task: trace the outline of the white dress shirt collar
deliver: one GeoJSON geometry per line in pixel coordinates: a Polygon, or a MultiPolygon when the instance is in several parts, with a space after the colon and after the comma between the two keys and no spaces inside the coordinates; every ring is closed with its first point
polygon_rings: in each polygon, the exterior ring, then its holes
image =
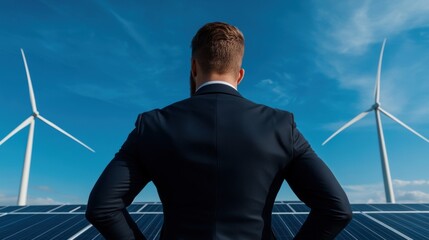
{"type": "Polygon", "coordinates": [[[235,89],[236,91],[237,89],[237,88],[231,84],[225,81],[217,80],[211,80],[213,81],[209,81],[204,83],[198,87],[196,91],[197,91],[201,88],[208,85],[215,84],[223,84],[231,87],[235,89]]]}

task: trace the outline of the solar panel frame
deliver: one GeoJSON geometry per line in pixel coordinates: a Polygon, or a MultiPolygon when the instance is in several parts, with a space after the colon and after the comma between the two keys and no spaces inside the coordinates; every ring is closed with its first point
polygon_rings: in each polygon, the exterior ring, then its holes
{"type": "Polygon", "coordinates": [[[163,210],[163,208],[161,204],[148,204],[140,211],[143,212],[162,212],[163,210]]]}
{"type": "Polygon", "coordinates": [[[54,205],[30,205],[26,207],[14,211],[17,212],[47,212],[56,208],[58,207],[54,205]]]}
{"type": "Polygon", "coordinates": [[[378,203],[376,204],[368,204],[371,206],[379,210],[380,211],[408,211],[413,210],[401,204],[383,203],[378,203]]]}
{"type": "Polygon", "coordinates": [[[51,212],[72,212],[76,210],[82,206],[77,204],[73,204],[71,205],[62,205],[57,208],[52,210],[51,212]]]}
{"type": "Polygon", "coordinates": [[[135,203],[137,204],[132,204],[128,207],[127,208],[128,211],[131,212],[139,212],[139,210],[140,210],[146,206],[148,204],[142,203],[135,203]]]}
{"type": "Polygon", "coordinates": [[[379,210],[372,206],[367,204],[352,204],[351,207],[352,207],[352,211],[356,212],[369,211],[379,211],[379,210]]]}
{"type": "Polygon", "coordinates": [[[292,203],[288,204],[291,209],[293,209],[294,212],[309,212],[310,210],[310,208],[304,204],[302,203],[292,203]]]}
{"type": "Polygon", "coordinates": [[[282,203],[278,204],[275,204],[274,203],[273,208],[272,212],[294,212],[294,210],[287,204],[282,203]]]}

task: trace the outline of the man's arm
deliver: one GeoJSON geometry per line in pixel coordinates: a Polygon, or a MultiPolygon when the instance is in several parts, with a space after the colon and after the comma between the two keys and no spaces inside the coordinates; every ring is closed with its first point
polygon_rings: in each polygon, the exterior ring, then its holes
{"type": "Polygon", "coordinates": [[[285,174],[285,179],[298,197],[302,201],[311,208],[310,214],[295,237],[295,239],[334,239],[337,234],[349,223],[352,217],[352,213],[348,198],[333,174],[320,158],[317,156],[303,136],[296,128],[295,123],[293,123],[293,131],[292,135],[294,143],[293,155],[293,160],[287,167],[285,174]]]}
{"type": "Polygon", "coordinates": [[[106,239],[146,239],[141,232],[136,224],[127,211],[126,207],[129,206],[135,197],[151,179],[145,172],[141,164],[139,163],[137,137],[138,139],[138,127],[129,134],[127,139],[119,151],[103,172],[93,188],[89,197],[86,214],[86,218],[90,221],[106,239]]]}

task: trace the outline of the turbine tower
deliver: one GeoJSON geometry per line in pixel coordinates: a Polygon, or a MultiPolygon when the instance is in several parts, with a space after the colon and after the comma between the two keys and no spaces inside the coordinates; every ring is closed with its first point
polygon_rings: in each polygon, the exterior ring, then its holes
{"type": "Polygon", "coordinates": [[[37,109],[34,93],[29,70],[23,49],[21,49],[22,56],[26,72],[28,83],[30,99],[33,113],[25,120],[5,137],[0,141],[0,145],[1,145],[14,135],[25,127],[29,125],[29,131],[26,150],[22,175],[19,194],[18,199],[18,206],[26,206],[29,177],[31,161],[33,142],[35,122],[36,118],[40,120],[80,144],[89,150],[95,152],[94,150],[85,144],[50,121],[40,115],[37,109]]]}
{"type": "Polygon", "coordinates": [[[375,89],[375,103],[367,110],[359,114],[335,132],[327,139],[321,144],[324,145],[328,142],[338,134],[353,124],[357,122],[366,116],[369,112],[374,111],[375,113],[379,144],[382,167],[383,178],[385,190],[386,202],[395,203],[395,199],[393,191],[392,183],[387,153],[385,143],[380,113],[382,113],[396,122],[419,137],[429,143],[429,140],[417,132],[394,116],[382,108],[380,104],[380,82],[381,72],[382,60],[386,39],[384,39],[381,50],[378,66],[375,89]]]}

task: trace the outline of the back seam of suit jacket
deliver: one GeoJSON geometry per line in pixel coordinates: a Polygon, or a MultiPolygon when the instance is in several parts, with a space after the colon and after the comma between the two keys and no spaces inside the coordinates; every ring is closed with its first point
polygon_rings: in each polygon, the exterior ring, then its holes
{"type": "Polygon", "coordinates": [[[216,178],[215,207],[214,217],[215,222],[214,227],[214,235],[215,233],[214,239],[217,239],[217,232],[218,212],[218,207],[219,202],[218,204],[219,195],[218,197],[219,191],[219,181],[220,177],[219,176],[220,168],[219,155],[218,136],[218,94],[216,94],[215,103],[215,137],[216,165],[216,178]]]}

